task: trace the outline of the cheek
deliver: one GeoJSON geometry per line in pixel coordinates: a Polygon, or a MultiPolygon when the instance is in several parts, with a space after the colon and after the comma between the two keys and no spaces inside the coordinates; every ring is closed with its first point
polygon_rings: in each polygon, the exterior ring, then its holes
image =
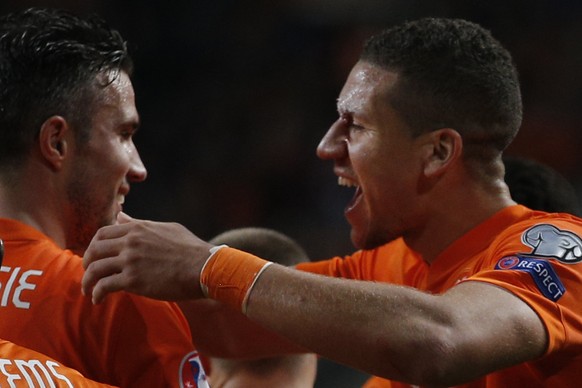
{"type": "Polygon", "coordinates": [[[402,175],[402,167],[398,159],[394,157],[390,150],[370,150],[361,154],[359,159],[355,162],[359,164],[362,171],[370,182],[369,183],[376,186],[387,185],[396,180],[402,175]]]}
{"type": "Polygon", "coordinates": [[[121,146],[121,145],[116,148],[110,149],[110,152],[102,158],[102,167],[101,169],[103,173],[111,177],[116,177],[125,175],[129,168],[130,162],[130,158],[131,152],[125,146],[121,146]]]}
{"type": "Polygon", "coordinates": [[[383,208],[390,208],[393,210],[397,210],[399,206],[404,206],[414,195],[415,185],[411,171],[412,166],[400,163],[401,159],[381,158],[374,163],[370,163],[367,173],[368,176],[364,190],[368,192],[370,200],[376,203],[372,206],[383,208]]]}

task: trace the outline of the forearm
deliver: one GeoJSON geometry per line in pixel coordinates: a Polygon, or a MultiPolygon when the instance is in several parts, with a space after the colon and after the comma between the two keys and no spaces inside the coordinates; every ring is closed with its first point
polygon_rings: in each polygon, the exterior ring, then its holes
{"type": "Polygon", "coordinates": [[[378,376],[421,385],[457,385],[491,372],[540,356],[545,348],[545,331],[536,314],[523,302],[506,291],[490,285],[474,282],[463,284],[443,295],[431,295],[411,288],[378,283],[329,278],[273,265],[265,270],[252,289],[248,300],[247,315],[252,319],[282,334],[301,345],[321,355],[378,376]]]}
{"type": "Polygon", "coordinates": [[[293,353],[303,353],[307,351],[272,331],[266,329],[257,323],[250,320],[240,312],[234,310],[217,301],[208,299],[178,302],[188,322],[196,348],[205,355],[213,357],[245,359],[254,359],[293,353]]]}
{"type": "Polygon", "coordinates": [[[446,338],[435,335],[436,331],[447,327],[444,317],[439,318],[437,313],[432,313],[433,319],[426,319],[425,315],[433,303],[430,295],[414,292],[414,298],[409,294],[410,290],[400,287],[322,277],[271,265],[255,284],[249,297],[247,315],[252,319],[283,334],[295,342],[321,355],[372,374],[399,380],[411,381],[411,375],[417,373],[410,364],[422,362],[419,358],[426,357],[427,363],[438,356],[432,355],[442,346],[434,342],[436,338],[446,338]]]}
{"type": "Polygon", "coordinates": [[[229,248],[218,250],[201,272],[201,282],[207,295],[245,313],[253,320],[279,333],[314,352],[373,374],[413,383],[424,382],[426,376],[438,375],[442,365],[439,361],[452,358],[447,355],[451,324],[450,309],[443,309],[434,296],[408,288],[370,282],[347,280],[315,275],[269,263],[251,255],[229,248]]]}

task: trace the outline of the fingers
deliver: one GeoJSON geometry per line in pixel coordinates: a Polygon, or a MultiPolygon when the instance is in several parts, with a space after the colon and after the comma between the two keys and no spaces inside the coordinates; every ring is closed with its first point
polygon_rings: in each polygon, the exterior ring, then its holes
{"type": "Polygon", "coordinates": [[[92,303],[97,304],[101,303],[109,293],[115,292],[124,289],[124,278],[123,274],[117,273],[119,274],[113,274],[107,277],[102,278],[97,282],[93,288],[92,293],[92,303]]]}
{"type": "MultiPolygon", "coordinates": [[[[122,266],[119,258],[115,257],[110,258],[106,258],[92,263],[87,267],[82,279],[81,286],[83,295],[90,295],[93,291],[93,295],[95,295],[95,290],[103,287],[102,285],[98,287],[99,283],[103,281],[108,284],[109,280],[105,281],[108,277],[115,277],[122,271],[122,266]]],[[[101,300],[104,295],[99,299],[101,300]]],[[[108,288],[104,289],[108,291],[108,288]]]]}
{"type": "Polygon", "coordinates": [[[102,227],[98,230],[94,237],[100,240],[106,239],[110,239],[122,237],[126,235],[130,229],[130,221],[136,221],[127,215],[122,216],[123,218],[120,218],[118,214],[118,220],[121,219],[124,221],[119,224],[110,225],[102,227]]]}
{"type": "Polygon", "coordinates": [[[127,235],[129,228],[126,223],[123,225],[113,225],[104,227],[98,230],[84,254],[83,259],[83,266],[86,270],[90,264],[96,261],[104,258],[116,256],[120,252],[123,237],[127,235]]]}

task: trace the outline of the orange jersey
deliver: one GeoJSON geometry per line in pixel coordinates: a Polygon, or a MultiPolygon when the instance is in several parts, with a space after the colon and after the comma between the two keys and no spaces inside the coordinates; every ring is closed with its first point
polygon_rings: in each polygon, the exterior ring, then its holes
{"type": "Polygon", "coordinates": [[[112,386],[99,383],[85,378],[78,371],[69,368],[44,355],[4,340],[0,340],[0,386],[19,386],[42,387],[46,386],[60,388],[70,387],[87,388],[105,388],[112,386]]]}
{"type": "Polygon", "coordinates": [[[84,297],[81,292],[81,281],[83,274],[82,259],[70,251],[59,248],[48,237],[31,227],[13,220],[0,219],[0,236],[5,242],[5,254],[0,273],[0,337],[46,355],[78,371],[87,378],[112,385],[124,387],[157,387],[206,386],[205,375],[193,346],[188,324],[176,304],[157,301],[123,292],[111,294],[100,305],[92,305],[90,296],[84,297]]]}
{"type": "MultiPolygon", "coordinates": [[[[429,266],[400,239],[373,250],[359,251],[349,257],[296,265],[298,269],[330,276],[386,282],[409,286],[436,294],[442,293],[462,281],[479,281],[494,284],[507,290],[520,298],[538,314],[547,329],[548,337],[548,346],[544,357],[487,375],[462,387],[563,387],[578,386],[582,380],[582,311],[579,300],[582,291],[582,220],[566,214],[552,214],[534,211],[519,205],[505,208],[454,242],[429,266]]],[[[400,387],[411,386],[374,377],[366,383],[365,388],[400,387]]]]}

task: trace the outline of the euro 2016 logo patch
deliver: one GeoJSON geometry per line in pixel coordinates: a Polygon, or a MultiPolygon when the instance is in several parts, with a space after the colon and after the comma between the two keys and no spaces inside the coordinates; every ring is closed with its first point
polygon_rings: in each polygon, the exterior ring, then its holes
{"type": "Polygon", "coordinates": [[[503,257],[495,266],[495,270],[515,270],[527,272],[531,275],[536,285],[545,297],[555,302],[566,292],[566,290],[552,266],[547,260],[519,255],[503,257]]]}
{"type": "Polygon", "coordinates": [[[555,258],[563,263],[570,264],[574,264],[582,261],[582,239],[577,235],[569,231],[561,230],[552,225],[546,224],[540,224],[526,230],[522,235],[522,242],[533,249],[531,255],[555,258]]]}
{"type": "Polygon", "coordinates": [[[193,351],[184,357],[181,363],[180,372],[180,388],[209,388],[209,386],[203,366],[197,351],[193,351]]]}

